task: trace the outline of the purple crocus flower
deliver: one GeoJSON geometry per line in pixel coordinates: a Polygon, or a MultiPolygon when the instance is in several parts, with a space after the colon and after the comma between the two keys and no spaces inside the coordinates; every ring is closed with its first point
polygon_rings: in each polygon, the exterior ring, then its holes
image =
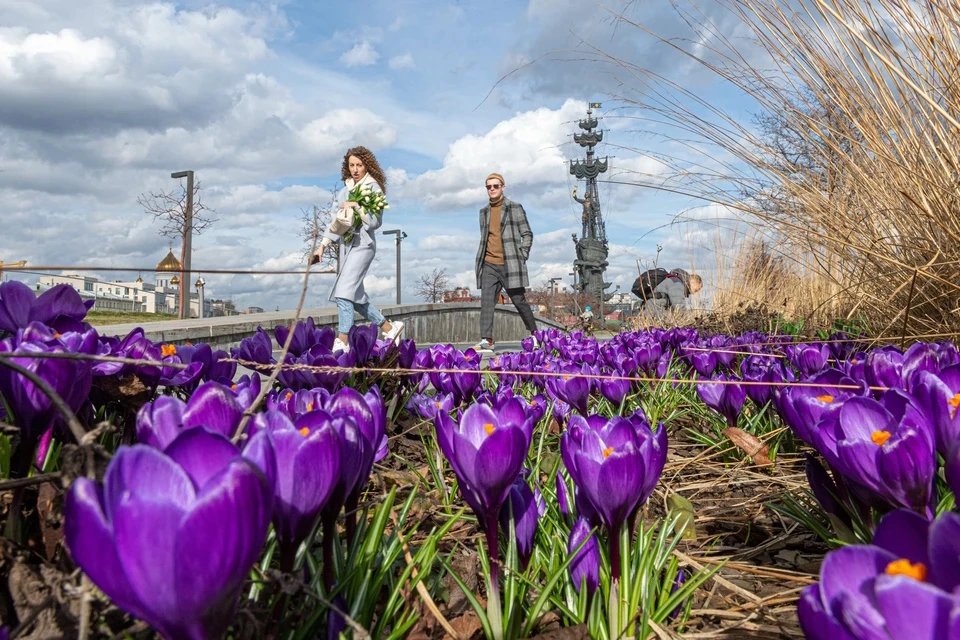
{"type": "Polygon", "coordinates": [[[181,384],[185,391],[192,392],[201,381],[216,381],[230,386],[238,365],[234,362],[227,362],[228,354],[222,350],[213,351],[208,343],[201,343],[196,345],[188,345],[177,347],[175,352],[180,362],[185,364],[200,363],[201,367],[198,376],[187,383],[181,384]]]}
{"type": "Polygon", "coordinates": [[[486,535],[491,569],[491,588],[495,593],[498,588],[498,524],[501,508],[519,474],[526,457],[532,435],[533,423],[517,399],[511,399],[497,411],[485,405],[475,404],[467,408],[458,422],[442,411],[434,419],[439,445],[457,476],[461,494],[477,516],[486,535]]]}
{"type": "Polygon", "coordinates": [[[945,478],[954,496],[960,496],[960,443],[957,443],[944,457],[944,472],[945,478]]]}
{"type": "Polygon", "coordinates": [[[844,495],[838,486],[816,458],[806,452],[805,457],[805,474],[814,496],[837,529],[837,524],[849,530],[852,524],[851,518],[841,501],[844,495]]]}
{"type": "Polygon", "coordinates": [[[472,405],[464,411],[458,423],[442,411],[434,419],[437,430],[438,442],[460,482],[460,488],[467,502],[485,525],[489,525],[490,517],[498,517],[500,508],[521,469],[532,435],[533,424],[518,399],[512,399],[498,410],[479,404],[472,405]]]}
{"type": "Polygon", "coordinates": [[[273,343],[270,337],[259,325],[254,335],[243,339],[238,347],[231,349],[232,358],[260,364],[264,366],[248,365],[243,365],[268,374],[272,365],[276,363],[273,353],[273,343]]]}
{"type": "MultiPolygon", "coordinates": [[[[325,371],[306,369],[286,368],[279,373],[278,379],[284,386],[294,389],[311,389],[320,387],[332,392],[337,390],[341,386],[348,373],[341,371],[325,371]]],[[[353,366],[353,352],[342,353],[338,351],[339,357],[330,352],[328,348],[318,343],[298,356],[288,353],[283,361],[288,365],[303,365],[307,367],[348,367],[353,366]]]]}
{"type": "Polygon", "coordinates": [[[434,396],[430,396],[426,394],[413,394],[405,407],[409,410],[414,411],[423,419],[428,420],[433,420],[439,410],[448,413],[454,409],[453,395],[447,394],[438,394],[434,396]]]}
{"type": "Polygon", "coordinates": [[[808,586],[803,590],[798,606],[799,621],[806,637],[816,640],[836,640],[864,638],[960,638],[960,603],[953,593],[960,584],[960,514],[947,513],[931,524],[926,518],[905,510],[897,510],[885,516],[878,527],[872,544],[848,546],[828,553],[821,566],[820,583],[808,586]]]}
{"type": "Polygon", "coordinates": [[[375,324],[367,324],[365,325],[356,325],[352,326],[348,334],[348,341],[351,352],[355,354],[357,366],[365,363],[369,360],[375,346],[379,329],[375,324]]]}
{"type": "Polygon", "coordinates": [[[824,369],[830,356],[830,349],[828,344],[820,344],[814,345],[808,344],[788,345],[785,350],[790,361],[798,370],[802,376],[807,377],[815,375],[824,369]]]}
{"type": "Polygon", "coordinates": [[[699,348],[696,350],[690,350],[689,359],[691,364],[698,374],[705,377],[712,376],[718,365],[717,355],[712,351],[700,350],[699,348]]]}
{"type": "Polygon", "coordinates": [[[960,421],[957,410],[960,405],[960,365],[952,365],[936,374],[924,371],[918,372],[912,392],[920,405],[928,409],[933,422],[937,451],[942,455],[946,455],[960,440],[960,421]]]}
{"type": "Polygon", "coordinates": [[[190,451],[179,460],[148,446],[120,447],[108,467],[103,487],[86,478],[77,478],[68,491],[64,512],[65,541],[76,563],[118,607],[149,624],[167,639],[212,639],[222,637],[234,618],[240,590],[264,544],[273,503],[273,487],[256,466],[223,446],[204,446],[203,451],[190,451]]]}
{"type": "Polygon", "coordinates": [[[61,333],[69,331],[80,332],[84,331],[83,321],[87,312],[94,304],[93,300],[84,302],[77,291],[65,284],[53,286],[38,297],[28,285],[18,281],[12,280],[0,284],[0,332],[16,333],[20,329],[26,329],[31,322],[39,322],[61,333]]]}
{"type": "Polygon", "coordinates": [[[852,379],[847,377],[838,370],[828,369],[808,380],[809,385],[782,388],[774,394],[774,405],[785,424],[805,443],[815,445],[814,435],[821,421],[825,416],[838,409],[845,399],[866,392],[852,379]]]}
{"type": "Polygon", "coordinates": [[[540,515],[536,498],[525,477],[530,475],[529,470],[524,469],[514,483],[510,490],[507,501],[501,510],[499,518],[501,527],[505,533],[509,532],[510,514],[513,516],[517,549],[521,570],[525,570],[528,564],[533,551],[534,541],[540,515]]]}
{"type": "Polygon", "coordinates": [[[602,395],[615,407],[619,407],[630,391],[631,387],[631,381],[620,377],[613,377],[611,378],[605,378],[601,379],[599,387],[602,395]]]}
{"type": "Polygon", "coordinates": [[[561,399],[554,399],[552,405],[552,415],[559,425],[564,425],[567,419],[572,414],[572,407],[561,399]]]}
{"type": "Polygon", "coordinates": [[[564,463],[578,490],[578,498],[582,495],[610,531],[612,572],[615,579],[620,577],[619,536],[621,527],[633,511],[649,497],[658,481],[666,460],[667,443],[664,425],[659,424],[656,432],[652,431],[642,414],[635,414],[629,418],[616,416],[610,419],[595,415],[585,418],[572,416],[561,439],[561,453],[564,463]]]}
{"type": "Polygon", "coordinates": [[[582,370],[578,367],[570,365],[565,365],[559,371],[565,375],[548,377],[547,388],[553,397],[562,400],[577,410],[582,416],[586,416],[588,411],[588,401],[591,389],[590,380],[581,376],[582,370]]]}
{"type": "MultiPolygon", "coordinates": [[[[317,344],[321,344],[331,351],[337,334],[331,327],[317,328],[312,317],[306,319],[299,321],[293,329],[293,337],[288,351],[297,357],[317,344]]],[[[286,325],[275,325],[274,334],[278,345],[284,346],[291,330],[286,325]]]]}
{"type": "Polygon", "coordinates": [[[578,594],[585,584],[589,594],[593,594],[599,585],[600,571],[600,551],[598,539],[590,523],[585,519],[581,517],[576,522],[571,530],[568,542],[568,554],[574,554],[569,566],[571,581],[578,594]]]}
{"type": "MultiPolygon", "coordinates": [[[[682,588],[686,581],[686,570],[681,567],[678,570],[671,589],[671,595],[672,595],[682,588]]],[[[685,604],[681,603],[669,614],[668,618],[672,620],[676,618],[681,612],[685,604]]]]}
{"type": "MultiPolygon", "coordinates": [[[[23,464],[17,473],[26,472],[37,441],[45,432],[60,425],[63,419],[46,395],[30,381],[10,369],[0,366],[0,395],[11,410],[12,418],[20,429],[21,445],[28,453],[22,456],[23,464]]],[[[33,357],[11,358],[10,362],[20,366],[35,374],[50,386],[75,413],[88,398],[92,383],[92,367],[89,361],[33,357]]],[[[82,334],[57,334],[37,322],[30,325],[33,335],[48,338],[42,341],[23,340],[30,330],[20,330],[17,335],[0,341],[0,353],[93,353],[97,346],[97,334],[91,330],[82,334]],[[73,348],[65,348],[64,341],[68,342],[73,348]],[[76,339],[64,340],[71,336],[76,339]]]]}
{"type": "Polygon", "coordinates": [[[787,379],[782,364],[769,356],[757,355],[751,355],[743,360],[740,367],[742,379],[746,382],[753,383],[744,385],[745,392],[758,407],[764,407],[774,394],[774,385],[758,384],[763,382],[774,383],[783,382],[787,379]]]}
{"type": "Polygon", "coordinates": [[[231,384],[230,388],[233,392],[239,405],[245,411],[251,407],[255,399],[259,396],[261,389],[261,379],[258,373],[254,373],[242,376],[236,382],[231,384]]]}
{"type": "Polygon", "coordinates": [[[829,464],[847,478],[871,491],[892,505],[909,508],[928,515],[932,515],[933,481],[936,469],[933,429],[926,411],[919,407],[912,397],[897,389],[891,389],[884,393],[879,401],[870,398],[854,397],[846,400],[833,417],[824,420],[815,434],[816,445],[829,464]]]}
{"type": "Polygon", "coordinates": [[[734,383],[738,380],[732,376],[728,378],[725,374],[716,374],[711,380],[716,382],[705,382],[696,384],[697,394],[705,404],[725,418],[729,426],[736,427],[747,393],[742,385],[734,383]]]}
{"type": "Polygon", "coordinates": [[[275,456],[277,467],[273,520],[280,546],[281,570],[288,572],[293,570],[296,552],[300,545],[313,530],[320,513],[332,493],[340,474],[340,451],[338,439],[329,414],[317,411],[300,416],[294,424],[282,412],[268,411],[256,415],[254,421],[256,434],[245,447],[244,455],[263,467],[268,456],[275,456]]]}
{"type": "Polygon", "coordinates": [[[202,426],[229,439],[233,437],[242,418],[243,410],[231,390],[216,382],[203,383],[186,403],[172,396],[161,396],[151,403],[145,404],[137,413],[136,435],[139,442],[164,451],[182,431],[202,426]]]}
{"type": "Polygon", "coordinates": [[[566,481],[563,477],[562,473],[558,470],[555,478],[556,494],[558,506],[561,513],[565,518],[570,516],[570,503],[569,488],[566,481]]]}
{"type": "MultiPolygon", "coordinates": [[[[872,350],[867,357],[865,364],[865,372],[867,384],[871,387],[892,388],[903,388],[902,379],[902,370],[904,355],[897,347],[890,345],[872,350]]],[[[878,398],[883,390],[874,390],[873,395],[878,398]]]]}

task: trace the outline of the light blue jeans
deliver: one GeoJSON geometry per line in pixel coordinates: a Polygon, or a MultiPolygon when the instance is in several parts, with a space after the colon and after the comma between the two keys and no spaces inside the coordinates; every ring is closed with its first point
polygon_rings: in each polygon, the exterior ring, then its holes
{"type": "Polygon", "coordinates": [[[338,329],[340,334],[347,334],[354,323],[355,312],[357,312],[366,319],[372,323],[379,326],[387,320],[378,309],[369,302],[361,304],[342,298],[336,298],[338,309],[338,329]]]}

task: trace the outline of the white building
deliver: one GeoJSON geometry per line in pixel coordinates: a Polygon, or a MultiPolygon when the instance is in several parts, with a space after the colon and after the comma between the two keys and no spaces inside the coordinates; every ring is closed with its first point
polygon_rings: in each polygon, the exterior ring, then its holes
{"type": "MultiPolygon", "coordinates": [[[[179,307],[179,274],[181,267],[180,261],[174,256],[171,250],[157,265],[155,272],[155,284],[146,283],[139,277],[133,282],[116,281],[108,283],[91,276],[69,275],[58,275],[44,276],[40,278],[39,290],[44,290],[59,284],[67,284],[79,292],[82,298],[96,298],[95,310],[129,311],[147,313],[158,313],[177,314],[179,307]]],[[[195,289],[190,294],[190,310],[189,317],[199,317],[200,297],[195,289]]],[[[212,304],[204,299],[204,317],[212,316],[212,304]]]]}

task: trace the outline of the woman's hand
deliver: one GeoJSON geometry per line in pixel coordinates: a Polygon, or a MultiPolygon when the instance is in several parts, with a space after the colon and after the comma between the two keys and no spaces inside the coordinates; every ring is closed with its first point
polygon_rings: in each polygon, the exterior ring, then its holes
{"type": "Polygon", "coordinates": [[[343,202],[340,206],[341,209],[350,209],[358,207],[360,205],[356,202],[352,201],[343,202]]]}

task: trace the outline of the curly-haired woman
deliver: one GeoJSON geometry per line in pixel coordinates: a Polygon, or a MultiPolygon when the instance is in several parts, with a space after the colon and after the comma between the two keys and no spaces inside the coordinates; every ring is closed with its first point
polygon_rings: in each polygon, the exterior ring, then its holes
{"type": "MultiPolygon", "coordinates": [[[[338,336],[334,345],[334,350],[348,351],[347,334],[354,323],[355,311],[368,320],[380,326],[386,340],[398,340],[404,325],[399,321],[389,322],[369,300],[364,288],[363,280],[376,254],[376,231],[382,224],[380,216],[360,212],[362,223],[350,242],[345,242],[345,250],[340,270],[328,300],[337,302],[339,314],[338,336]]],[[[356,208],[359,204],[347,200],[348,195],[357,185],[368,186],[374,191],[386,192],[386,178],[374,154],[363,146],[348,149],[343,159],[341,174],[345,186],[337,196],[339,204],[338,213],[356,208]]],[[[331,233],[328,226],[317,251],[318,258],[327,246],[343,239],[339,235],[331,233]]]]}

